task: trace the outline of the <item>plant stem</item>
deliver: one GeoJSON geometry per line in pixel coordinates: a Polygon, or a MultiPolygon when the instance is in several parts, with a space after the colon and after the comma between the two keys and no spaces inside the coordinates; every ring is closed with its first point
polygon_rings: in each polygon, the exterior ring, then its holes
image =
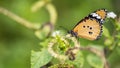
{"type": "Polygon", "coordinates": [[[13,13],[2,7],[0,7],[0,13],[1,13],[7,16],[16,21],[16,23],[18,23],[28,28],[33,29],[38,29],[39,28],[38,25],[32,24],[33,23],[26,20],[21,17],[20,17],[13,13]]]}

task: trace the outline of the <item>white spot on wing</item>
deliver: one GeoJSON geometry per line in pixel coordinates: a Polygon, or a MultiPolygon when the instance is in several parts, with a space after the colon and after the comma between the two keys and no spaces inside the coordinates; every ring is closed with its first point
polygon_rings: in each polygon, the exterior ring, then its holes
{"type": "Polygon", "coordinates": [[[99,16],[97,16],[97,19],[101,19],[101,17],[99,16]]]}
{"type": "Polygon", "coordinates": [[[101,19],[101,18],[98,14],[94,13],[91,13],[92,16],[98,18],[96,19],[101,19]]]}
{"type": "Polygon", "coordinates": [[[91,14],[93,17],[97,17],[99,15],[95,13],[91,13],[91,14]]]}

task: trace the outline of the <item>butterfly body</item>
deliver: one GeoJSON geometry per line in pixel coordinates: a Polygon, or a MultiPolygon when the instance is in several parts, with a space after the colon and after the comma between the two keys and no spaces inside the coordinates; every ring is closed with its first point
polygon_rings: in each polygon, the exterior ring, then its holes
{"type": "Polygon", "coordinates": [[[79,22],[78,23],[70,32],[73,36],[84,38],[90,40],[95,40],[99,38],[100,38],[102,31],[102,25],[106,17],[107,13],[108,12],[104,9],[100,9],[102,10],[98,10],[90,14],[79,22]]]}

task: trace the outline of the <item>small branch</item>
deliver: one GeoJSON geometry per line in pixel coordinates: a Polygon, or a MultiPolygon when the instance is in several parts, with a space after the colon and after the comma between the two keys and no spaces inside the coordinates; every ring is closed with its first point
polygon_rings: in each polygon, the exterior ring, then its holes
{"type": "Polygon", "coordinates": [[[49,2],[46,6],[46,8],[48,11],[50,15],[50,21],[54,26],[57,20],[57,12],[54,6],[55,5],[53,5],[50,3],[49,2]]]}
{"type": "Polygon", "coordinates": [[[35,3],[33,5],[31,9],[32,12],[35,12],[39,10],[44,6],[46,5],[44,4],[46,4],[44,0],[40,0],[35,3]]]}
{"type": "Polygon", "coordinates": [[[28,28],[33,29],[38,29],[40,26],[33,24],[31,23],[33,22],[30,22],[22,18],[11,12],[4,8],[0,7],[0,13],[1,13],[7,16],[16,21],[18,21],[16,22],[28,28]]]}
{"type": "Polygon", "coordinates": [[[52,25],[56,25],[55,24],[57,20],[57,12],[55,7],[52,3],[51,5],[51,0],[42,0],[38,1],[33,5],[31,9],[33,13],[34,12],[35,12],[39,10],[43,7],[45,7],[49,14],[50,18],[50,22],[52,25]]]}

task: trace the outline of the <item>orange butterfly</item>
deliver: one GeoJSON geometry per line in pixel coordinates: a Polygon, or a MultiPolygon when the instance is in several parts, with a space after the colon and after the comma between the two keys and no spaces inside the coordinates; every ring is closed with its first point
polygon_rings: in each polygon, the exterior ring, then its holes
{"type": "Polygon", "coordinates": [[[79,22],[78,23],[70,32],[70,34],[72,34],[74,36],[84,38],[90,40],[95,40],[100,38],[102,31],[102,25],[107,15],[107,10],[105,9],[99,9],[101,10],[94,11],[94,12],[90,14],[79,22]]]}

